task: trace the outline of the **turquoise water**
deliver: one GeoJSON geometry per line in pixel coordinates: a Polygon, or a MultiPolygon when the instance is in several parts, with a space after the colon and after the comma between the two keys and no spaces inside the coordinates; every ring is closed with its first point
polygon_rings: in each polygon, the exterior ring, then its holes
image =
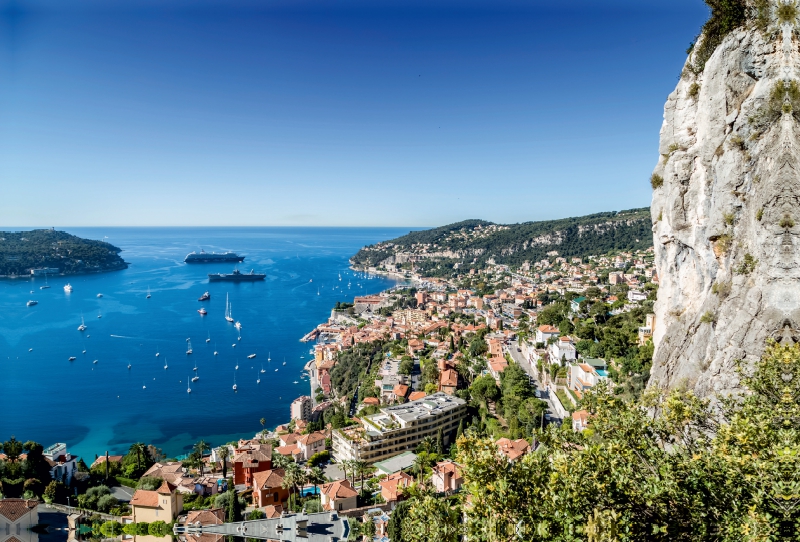
{"type": "Polygon", "coordinates": [[[326,318],[336,301],[351,301],[354,295],[379,292],[395,283],[384,278],[367,279],[348,270],[348,258],[362,246],[408,233],[408,228],[73,228],[66,231],[86,238],[103,239],[123,249],[122,257],[131,264],[127,270],[103,274],[50,278],[50,289],[40,290],[44,279],[0,281],[0,438],[16,435],[17,439],[68,443],[71,451],[92,461],[95,454],[123,452],[136,440],[155,444],[172,456],[185,453],[199,438],[217,444],[260,431],[263,417],[268,428],[288,420],[291,400],[309,392],[308,381],[301,377],[312,345],[298,340],[326,318]],[[267,273],[266,281],[253,283],[208,283],[207,273],[232,271],[233,263],[184,265],[185,254],[201,248],[210,251],[232,250],[247,256],[239,268],[267,273]],[[230,297],[234,318],[243,324],[241,335],[224,318],[226,292],[230,297]],[[199,381],[191,383],[192,393],[186,391],[196,363],[199,381]],[[197,299],[208,290],[212,300],[201,303],[197,299]],[[78,332],[82,314],[89,329],[78,332]],[[68,281],[75,289],[68,295],[62,288],[68,281]],[[187,356],[187,338],[191,339],[193,354],[187,356]],[[26,307],[28,299],[38,300],[38,306],[26,307]],[[196,311],[205,306],[206,317],[196,311]],[[234,378],[239,391],[233,391],[234,378]]]}

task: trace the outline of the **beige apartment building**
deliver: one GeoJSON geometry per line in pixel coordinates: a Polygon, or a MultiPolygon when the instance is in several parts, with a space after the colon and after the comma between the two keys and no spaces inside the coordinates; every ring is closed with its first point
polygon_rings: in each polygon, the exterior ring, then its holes
{"type": "Polygon", "coordinates": [[[446,445],[466,413],[466,402],[461,399],[439,392],[418,400],[398,405],[382,408],[379,413],[362,417],[359,425],[335,430],[332,437],[333,455],[338,461],[357,459],[373,463],[416,448],[419,443],[427,436],[436,437],[440,428],[446,445]]]}

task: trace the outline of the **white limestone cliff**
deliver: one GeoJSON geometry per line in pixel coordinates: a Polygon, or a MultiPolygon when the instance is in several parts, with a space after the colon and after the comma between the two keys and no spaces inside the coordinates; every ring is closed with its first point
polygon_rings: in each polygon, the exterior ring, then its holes
{"type": "MultiPolygon", "coordinates": [[[[760,357],[768,338],[792,340],[800,325],[800,118],[800,42],[796,22],[772,21],[769,32],[748,24],[728,34],[698,74],[687,69],[665,105],[651,207],[657,272],[660,280],[654,334],[655,352],[650,384],[669,387],[682,386],[704,396],[737,391],[736,360],[755,361],[760,357]]],[[[690,55],[687,66],[696,60],[690,55]]]]}

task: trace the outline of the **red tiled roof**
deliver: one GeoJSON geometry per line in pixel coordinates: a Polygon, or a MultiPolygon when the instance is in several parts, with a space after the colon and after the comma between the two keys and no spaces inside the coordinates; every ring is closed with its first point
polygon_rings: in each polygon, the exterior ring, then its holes
{"type": "Polygon", "coordinates": [[[0,500],[0,514],[13,522],[19,519],[38,506],[38,502],[33,500],[8,498],[0,500]]]}
{"type": "Polygon", "coordinates": [[[223,508],[215,508],[217,509],[203,510],[194,510],[189,512],[187,516],[187,523],[192,524],[198,523],[201,525],[212,525],[224,523],[225,516],[225,512],[223,508]]]}
{"type": "Polygon", "coordinates": [[[284,478],[285,471],[282,469],[273,469],[253,474],[254,487],[260,489],[281,488],[284,478]]]}
{"type": "Polygon", "coordinates": [[[154,491],[138,489],[135,492],[130,502],[130,506],[137,506],[141,507],[154,508],[158,507],[159,495],[157,491],[154,491]]]}
{"type": "Polygon", "coordinates": [[[352,487],[349,480],[345,479],[322,485],[322,493],[326,495],[331,499],[342,499],[357,496],[357,492],[352,487]]]}
{"type": "Polygon", "coordinates": [[[456,387],[458,382],[458,374],[455,370],[447,369],[441,373],[440,378],[440,385],[443,387],[456,387]]]}
{"type": "Polygon", "coordinates": [[[393,394],[398,397],[405,397],[409,390],[408,386],[404,384],[396,384],[393,389],[393,394]]]}
{"type": "Polygon", "coordinates": [[[271,519],[276,518],[281,516],[284,508],[280,505],[269,505],[265,507],[264,511],[267,519],[271,519]]]}
{"type": "Polygon", "coordinates": [[[523,439],[518,439],[513,441],[507,438],[502,438],[495,442],[500,451],[512,461],[527,453],[530,449],[529,443],[523,439]]]}
{"type": "Polygon", "coordinates": [[[414,391],[408,396],[409,401],[413,401],[426,397],[427,393],[420,391],[414,391]]]}

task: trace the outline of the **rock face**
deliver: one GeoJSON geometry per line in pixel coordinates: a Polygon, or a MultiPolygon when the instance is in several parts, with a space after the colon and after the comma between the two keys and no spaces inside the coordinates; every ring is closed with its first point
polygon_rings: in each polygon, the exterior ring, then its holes
{"type": "Polygon", "coordinates": [[[666,102],[660,138],[660,158],[653,175],[652,219],[657,271],[660,281],[653,338],[656,347],[650,385],[685,386],[703,396],[737,391],[736,360],[755,361],[762,355],[767,339],[793,340],[800,322],[800,115],[800,42],[794,22],[774,23],[768,32],[746,26],[727,35],[697,75],[687,70],[666,102]]]}

